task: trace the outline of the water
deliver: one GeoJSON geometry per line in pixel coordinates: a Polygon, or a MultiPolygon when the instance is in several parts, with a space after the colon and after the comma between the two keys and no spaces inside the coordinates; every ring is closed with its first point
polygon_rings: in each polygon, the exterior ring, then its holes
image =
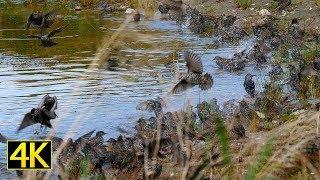
{"type": "MultiPolygon", "coordinates": [[[[96,12],[65,12],[57,23],[56,27],[66,24],[70,24],[66,30],[57,36],[62,37],[57,39],[58,45],[51,48],[41,48],[38,41],[26,39],[26,34],[36,32],[31,30],[27,32],[21,29],[24,24],[25,16],[30,10],[19,7],[12,7],[0,11],[0,43],[0,132],[11,138],[30,138],[33,134],[33,128],[29,127],[19,133],[15,132],[25,113],[38,104],[44,94],[56,95],[58,99],[58,118],[52,121],[54,130],[59,137],[70,131],[69,136],[78,136],[93,129],[103,130],[107,133],[106,138],[116,136],[120,133],[116,129],[120,127],[131,131],[137,119],[142,116],[150,116],[151,114],[136,110],[137,103],[159,96],[165,99],[168,111],[181,109],[190,103],[194,105],[201,101],[216,98],[220,104],[231,99],[241,99],[245,94],[243,87],[243,79],[245,74],[249,72],[261,75],[256,81],[261,85],[263,81],[265,72],[249,67],[238,73],[231,73],[219,70],[212,58],[218,56],[230,57],[235,53],[251,46],[253,40],[249,38],[235,46],[225,46],[215,49],[210,47],[216,42],[214,37],[201,37],[189,31],[187,23],[183,23],[162,19],[157,15],[145,19],[138,23],[130,22],[109,49],[111,56],[119,59],[119,67],[115,70],[107,70],[107,60],[89,69],[98,48],[101,47],[102,39],[111,37],[125,20],[125,16],[120,14],[104,20],[99,20],[96,12]],[[173,95],[169,93],[174,84],[178,82],[176,70],[178,66],[179,72],[186,72],[186,68],[181,56],[183,50],[191,49],[202,57],[205,72],[210,73],[214,79],[213,89],[203,92],[196,87],[177,95],[173,95]]],[[[4,155],[5,149],[4,145],[0,143],[1,157],[4,155]]]]}

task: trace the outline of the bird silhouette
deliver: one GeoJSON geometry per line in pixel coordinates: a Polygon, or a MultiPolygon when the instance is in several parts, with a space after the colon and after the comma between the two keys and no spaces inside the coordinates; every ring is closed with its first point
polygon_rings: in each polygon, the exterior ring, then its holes
{"type": "Polygon", "coordinates": [[[244,85],[245,90],[250,96],[252,99],[255,95],[255,83],[252,78],[256,75],[253,75],[249,73],[250,74],[248,74],[245,76],[244,85]]]}
{"type": "Polygon", "coordinates": [[[54,22],[57,14],[55,10],[44,14],[39,12],[34,12],[29,15],[27,21],[26,25],[26,29],[29,29],[31,25],[35,26],[39,28],[41,33],[39,34],[42,34],[46,28],[49,28],[54,22]]]}
{"type": "Polygon", "coordinates": [[[51,97],[49,95],[45,95],[39,104],[37,108],[32,108],[31,111],[26,114],[23,119],[18,129],[18,131],[20,131],[25,128],[32,125],[39,123],[42,125],[44,125],[46,127],[52,128],[52,126],[50,122],[51,119],[55,119],[57,116],[55,112],[55,109],[57,109],[57,99],[55,96],[51,97]]]}
{"type": "Polygon", "coordinates": [[[188,69],[188,74],[181,78],[181,79],[173,88],[171,92],[175,94],[186,90],[197,85],[199,86],[201,90],[207,90],[211,88],[213,84],[213,80],[211,75],[207,73],[203,75],[203,65],[199,56],[191,52],[187,51],[185,53],[185,57],[186,65],[188,69]]]}
{"type": "Polygon", "coordinates": [[[65,28],[66,26],[62,27],[61,27],[53,30],[49,33],[46,35],[41,35],[43,34],[37,35],[29,35],[26,37],[31,38],[38,38],[41,42],[41,46],[46,47],[52,47],[59,43],[57,43],[53,41],[52,37],[58,33],[62,32],[65,28]]]}

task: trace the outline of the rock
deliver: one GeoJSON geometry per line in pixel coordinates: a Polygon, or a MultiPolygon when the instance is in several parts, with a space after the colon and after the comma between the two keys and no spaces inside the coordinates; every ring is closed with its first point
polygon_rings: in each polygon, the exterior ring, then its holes
{"type": "Polygon", "coordinates": [[[263,16],[269,16],[272,14],[266,9],[261,9],[259,12],[260,15],[263,16]]]}
{"type": "Polygon", "coordinates": [[[132,14],[136,11],[135,10],[131,8],[127,8],[125,12],[125,14],[132,14]]]}
{"type": "Polygon", "coordinates": [[[265,119],[266,118],[265,114],[261,113],[263,112],[255,111],[259,118],[261,119],[265,119]]]}
{"type": "Polygon", "coordinates": [[[77,11],[81,11],[82,9],[80,5],[78,5],[74,7],[74,10],[77,11]]]}

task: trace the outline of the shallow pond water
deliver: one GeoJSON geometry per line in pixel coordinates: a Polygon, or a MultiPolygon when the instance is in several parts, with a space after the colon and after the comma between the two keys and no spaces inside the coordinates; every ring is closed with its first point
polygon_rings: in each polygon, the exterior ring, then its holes
{"type": "MultiPolygon", "coordinates": [[[[109,52],[111,58],[118,59],[119,67],[112,69],[108,68],[108,60],[102,60],[97,64],[92,60],[103,43],[103,39],[112,39],[113,35],[117,33],[127,18],[124,14],[114,14],[104,19],[99,19],[98,12],[84,11],[78,13],[71,11],[63,12],[55,26],[56,27],[68,24],[67,28],[55,40],[59,44],[51,48],[42,48],[37,40],[26,39],[27,34],[36,33],[36,30],[23,31],[25,17],[31,9],[19,7],[7,7],[0,10],[0,132],[11,138],[28,138],[33,136],[33,128],[29,127],[16,134],[17,128],[25,113],[38,104],[44,94],[57,95],[59,104],[57,112],[58,118],[52,121],[54,129],[58,136],[63,136],[67,131],[72,132],[67,136],[77,136],[93,129],[103,130],[107,133],[106,138],[118,135],[117,127],[130,131],[139,117],[152,115],[135,109],[137,104],[142,101],[159,96],[165,99],[167,106],[166,111],[178,110],[190,104],[194,105],[201,101],[216,98],[220,104],[231,99],[241,99],[245,94],[243,87],[243,80],[245,73],[252,72],[262,75],[256,80],[260,85],[264,80],[264,71],[258,71],[251,66],[238,73],[231,73],[219,70],[212,58],[218,56],[230,57],[235,53],[252,46],[253,39],[247,39],[234,46],[226,45],[215,48],[215,37],[202,37],[191,32],[188,28],[188,21],[179,22],[161,17],[158,13],[151,17],[145,17],[142,21],[137,23],[129,21],[108,48],[103,51],[109,52]],[[208,91],[201,91],[196,87],[177,95],[170,95],[170,90],[178,80],[177,72],[186,72],[186,68],[181,55],[185,49],[191,49],[202,57],[205,72],[210,73],[214,79],[214,86],[208,91]]],[[[1,155],[5,152],[5,146],[0,143],[1,155]]]]}

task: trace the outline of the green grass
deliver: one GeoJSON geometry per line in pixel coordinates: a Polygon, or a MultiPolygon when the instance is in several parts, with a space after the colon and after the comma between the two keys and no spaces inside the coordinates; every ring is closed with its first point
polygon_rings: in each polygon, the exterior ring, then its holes
{"type": "Polygon", "coordinates": [[[250,7],[252,3],[252,0],[235,0],[235,2],[239,8],[244,9],[246,9],[250,7]]]}
{"type": "Polygon", "coordinates": [[[270,138],[265,145],[261,148],[258,159],[255,163],[250,166],[249,167],[245,176],[245,179],[248,180],[254,180],[256,177],[261,171],[263,167],[268,161],[268,160],[272,153],[273,145],[273,138],[270,138]]]}
{"type": "Polygon", "coordinates": [[[228,179],[232,179],[233,175],[233,167],[231,163],[231,157],[229,149],[229,142],[226,127],[225,127],[223,122],[221,116],[217,114],[214,115],[214,120],[216,127],[216,133],[218,140],[218,144],[219,142],[220,149],[223,159],[224,165],[227,167],[228,179]]]}

